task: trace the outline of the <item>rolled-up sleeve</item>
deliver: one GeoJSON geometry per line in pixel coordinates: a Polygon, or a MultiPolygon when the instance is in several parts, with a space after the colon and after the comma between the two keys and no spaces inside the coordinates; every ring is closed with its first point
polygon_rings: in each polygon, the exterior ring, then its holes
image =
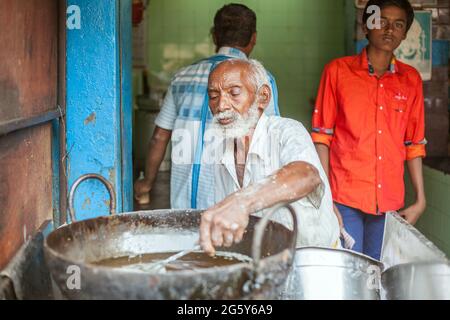
{"type": "Polygon", "coordinates": [[[312,139],[314,143],[324,144],[330,147],[333,137],[337,110],[336,85],[338,71],[336,63],[332,62],[325,67],[321,80],[315,105],[312,121],[312,139]]]}
{"type": "Polygon", "coordinates": [[[304,206],[311,206],[317,209],[320,207],[325,191],[325,186],[324,182],[327,178],[325,173],[322,168],[321,163],[308,132],[301,123],[293,120],[287,120],[284,124],[281,136],[279,140],[281,144],[280,161],[282,167],[294,162],[300,161],[307,163],[316,168],[319,173],[322,183],[311,193],[304,199],[299,200],[304,206]]]}
{"type": "Polygon", "coordinates": [[[423,90],[423,84],[420,75],[416,74],[418,79],[416,83],[415,89],[416,95],[413,101],[410,114],[409,115],[407,127],[405,136],[406,156],[406,160],[412,160],[416,158],[422,158],[426,156],[426,147],[427,141],[425,137],[424,103],[423,90]]]}

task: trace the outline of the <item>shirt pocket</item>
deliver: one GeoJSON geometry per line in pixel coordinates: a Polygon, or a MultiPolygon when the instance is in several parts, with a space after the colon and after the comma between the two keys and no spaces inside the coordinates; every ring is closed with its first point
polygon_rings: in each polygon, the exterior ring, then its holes
{"type": "Polygon", "coordinates": [[[387,103],[387,120],[391,129],[395,130],[397,132],[404,132],[406,129],[408,115],[409,111],[408,102],[408,95],[399,90],[395,90],[390,92],[388,96],[387,103]]]}

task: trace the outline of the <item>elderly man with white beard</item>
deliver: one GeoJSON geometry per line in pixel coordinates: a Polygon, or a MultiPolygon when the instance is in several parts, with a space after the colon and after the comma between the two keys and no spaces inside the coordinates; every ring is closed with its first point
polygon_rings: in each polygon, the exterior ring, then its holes
{"type": "MultiPolygon", "coordinates": [[[[269,117],[263,113],[271,98],[271,90],[265,76],[264,67],[255,60],[235,60],[221,62],[210,75],[208,84],[209,106],[214,116],[214,124],[222,139],[217,153],[215,179],[215,189],[217,204],[205,211],[202,215],[200,230],[200,243],[205,252],[214,256],[216,247],[228,247],[242,240],[251,214],[264,215],[270,208],[282,203],[291,203],[296,213],[299,224],[297,247],[305,246],[340,247],[338,222],[334,213],[330,188],[325,174],[309,134],[301,123],[294,120],[273,116],[269,117]]],[[[291,228],[292,220],[288,214],[280,209],[272,219],[291,228]]]]}

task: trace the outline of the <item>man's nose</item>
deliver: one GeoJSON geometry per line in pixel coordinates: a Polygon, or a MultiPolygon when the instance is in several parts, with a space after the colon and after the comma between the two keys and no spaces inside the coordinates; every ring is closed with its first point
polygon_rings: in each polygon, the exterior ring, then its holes
{"type": "Polygon", "coordinates": [[[387,22],[385,27],[385,31],[389,33],[392,33],[394,31],[393,24],[394,23],[387,22]]]}
{"type": "Polygon", "coordinates": [[[218,111],[221,112],[225,111],[230,109],[230,104],[227,98],[223,96],[221,96],[219,97],[218,106],[218,111]]]}

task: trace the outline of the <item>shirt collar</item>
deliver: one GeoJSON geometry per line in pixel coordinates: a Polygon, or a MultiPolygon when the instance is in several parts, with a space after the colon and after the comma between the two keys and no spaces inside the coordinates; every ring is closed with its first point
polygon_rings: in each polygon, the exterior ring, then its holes
{"type": "MultiPolygon", "coordinates": [[[[249,155],[253,154],[258,156],[262,160],[266,159],[267,151],[267,142],[268,144],[267,136],[268,116],[263,112],[258,122],[253,135],[248,154],[249,155]]],[[[224,141],[225,145],[225,150],[221,160],[221,164],[234,164],[235,161],[234,156],[234,139],[227,139],[224,141]]]]}
{"type": "MultiPolygon", "coordinates": [[[[366,48],[364,48],[360,55],[360,67],[366,70],[368,70],[369,75],[371,76],[375,76],[375,71],[371,63],[368,58],[367,50],[367,46],[366,48]]],[[[390,63],[388,71],[392,74],[398,73],[398,66],[396,58],[394,54],[390,63]]]]}
{"type": "Polygon", "coordinates": [[[262,113],[254,132],[250,146],[249,151],[249,155],[252,154],[257,155],[260,159],[264,161],[266,157],[267,147],[268,141],[267,137],[268,117],[265,113],[262,113]]]}
{"type": "Polygon", "coordinates": [[[230,47],[226,47],[226,46],[220,48],[217,54],[220,55],[224,55],[231,56],[235,58],[244,59],[248,59],[247,55],[242,51],[236,48],[230,47]]]}

